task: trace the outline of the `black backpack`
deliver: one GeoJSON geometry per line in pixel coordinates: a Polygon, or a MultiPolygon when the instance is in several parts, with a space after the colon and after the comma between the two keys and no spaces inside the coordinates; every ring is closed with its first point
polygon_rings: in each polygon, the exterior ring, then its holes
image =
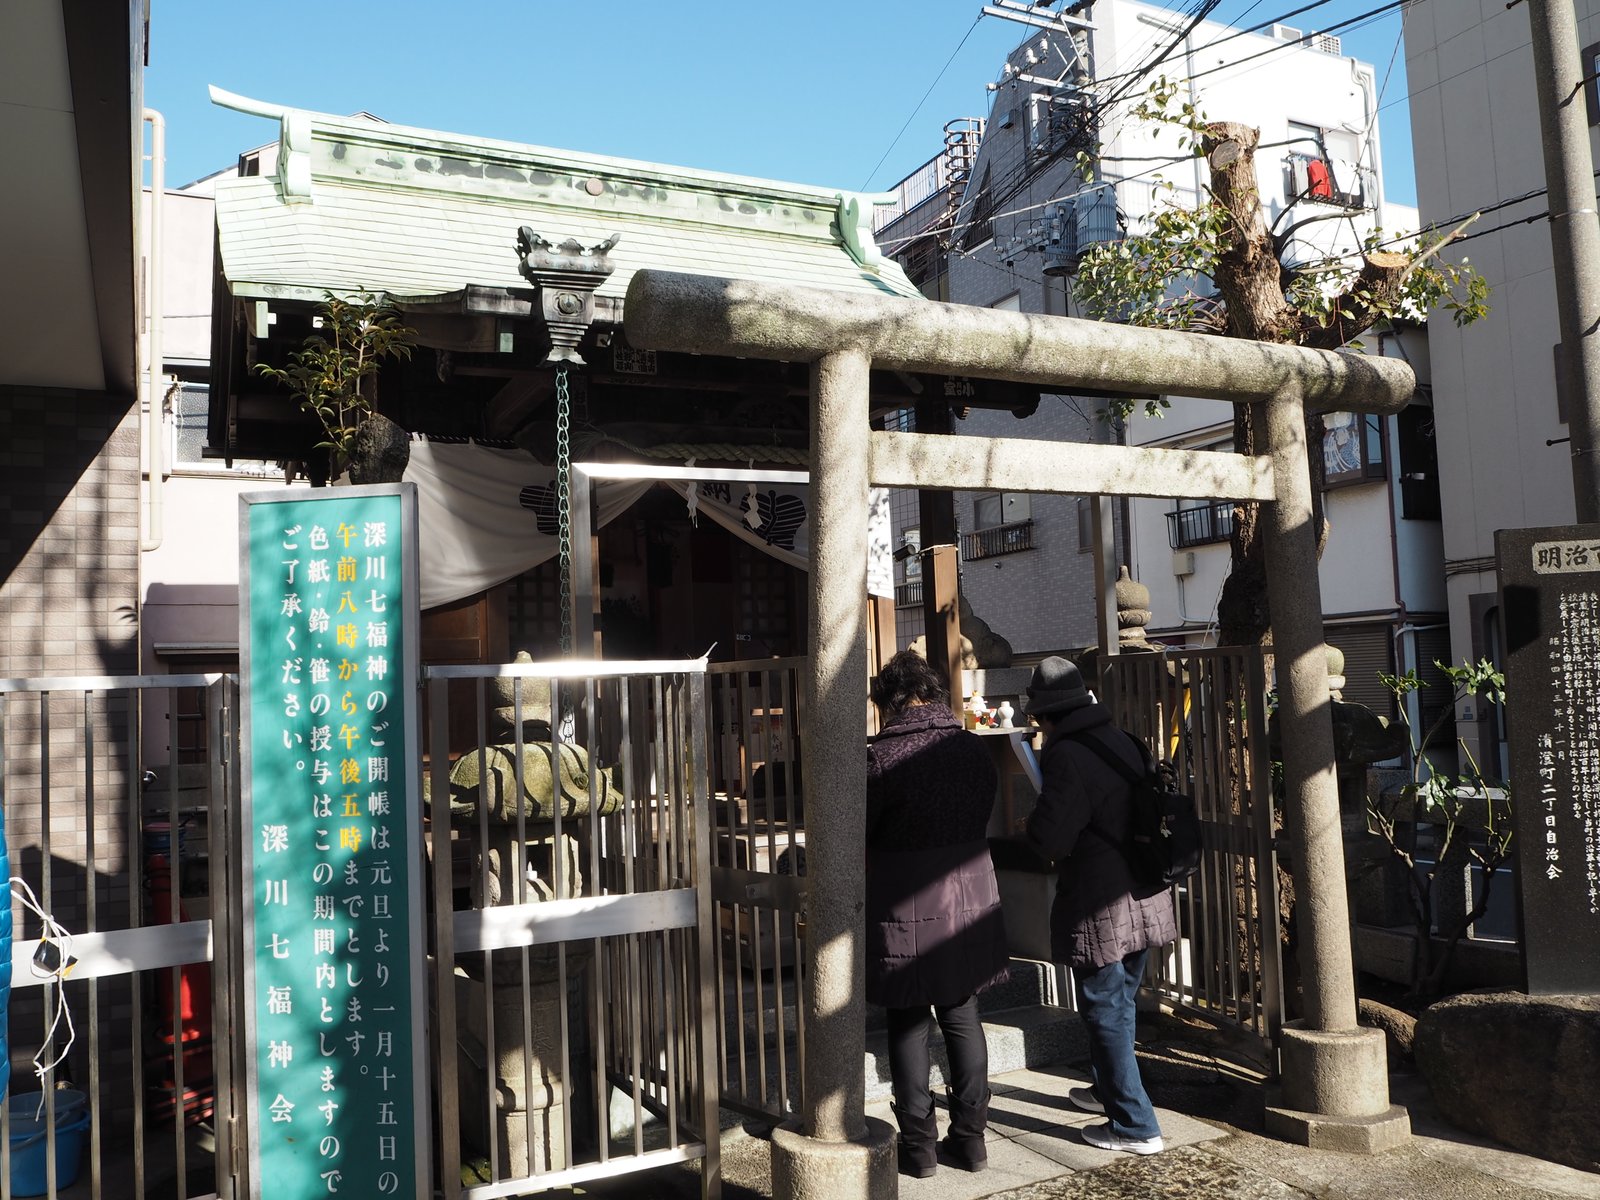
{"type": "Polygon", "coordinates": [[[1157,762],[1143,742],[1129,734],[1129,738],[1137,747],[1145,770],[1137,771],[1097,738],[1081,735],[1074,738],[1093,752],[1130,784],[1132,813],[1128,841],[1120,847],[1131,864],[1135,877],[1143,883],[1173,885],[1197,872],[1201,855],[1201,825],[1193,798],[1179,791],[1174,767],[1169,762],[1157,762]]]}

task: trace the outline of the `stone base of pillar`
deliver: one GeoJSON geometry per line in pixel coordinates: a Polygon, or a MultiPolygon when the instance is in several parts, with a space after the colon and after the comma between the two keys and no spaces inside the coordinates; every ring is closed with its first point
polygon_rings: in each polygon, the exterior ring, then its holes
{"type": "Polygon", "coordinates": [[[1381,1030],[1365,1028],[1334,1031],[1309,1029],[1294,1022],[1284,1027],[1281,1038],[1282,1084],[1266,1107],[1266,1128],[1271,1135],[1315,1148],[1372,1154],[1404,1143],[1411,1136],[1407,1110],[1389,1103],[1386,1040],[1381,1030]]]}
{"type": "Polygon", "coordinates": [[[1392,1105],[1385,1112],[1372,1116],[1331,1116],[1276,1107],[1269,1104],[1265,1110],[1267,1133],[1277,1138],[1316,1149],[1358,1154],[1376,1154],[1405,1144],[1411,1136],[1409,1114],[1403,1106],[1392,1105]]]}
{"type": "Polygon", "coordinates": [[[772,1135],[772,1183],[774,1200],[894,1200],[898,1195],[898,1182],[895,1129],[888,1122],[868,1117],[866,1135],[850,1142],[826,1142],[804,1136],[797,1121],[776,1128],[772,1135]]]}

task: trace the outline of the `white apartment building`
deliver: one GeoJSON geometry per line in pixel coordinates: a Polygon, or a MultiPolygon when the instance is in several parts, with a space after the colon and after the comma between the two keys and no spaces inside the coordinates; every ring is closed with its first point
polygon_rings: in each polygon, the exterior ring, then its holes
{"type": "MultiPolygon", "coordinates": [[[[1444,560],[1453,659],[1499,658],[1493,533],[1498,529],[1571,523],[1575,516],[1565,403],[1557,377],[1555,350],[1560,341],[1534,69],[1527,12],[1454,0],[1424,0],[1406,9],[1404,28],[1419,205],[1424,222],[1453,227],[1455,214],[1483,213],[1446,257],[1468,258],[1491,286],[1489,317],[1463,329],[1442,318],[1429,323],[1429,341],[1437,388],[1444,560]]],[[[1456,725],[1491,771],[1505,770],[1503,721],[1499,709],[1470,700],[1458,706],[1456,725]]],[[[1600,99],[1594,74],[1600,47],[1600,3],[1575,0],[1589,124],[1600,124],[1600,99]]]]}
{"type": "MultiPolygon", "coordinates": [[[[1138,228],[1160,204],[1193,205],[1207,183],[1206,163],[1185,153],[1176,130],[1133,118],[1129,111],[1162,74],[1208,119],[1243,121],[1261,130],[1256,162],[1266,216],[1293,262],[1353,251],[1373,229],[1413,229],[1415,213],[1384,207],[1374,69],[1340,53],[1339,38],[1273,24],[1253,33],[1204,22],[1187,31],[1171,12],[1128,0],[1099,0],[1072,19],[1038,8],[1034,24],[990,85],[993,102],[974,154],[971,135],[948,138],[956,148],[901,185],[907,203],[891,210],[877,237],[932,297],[980,305],[1077,316],[1070,279],[1082,251],[1138,228]],[[962,194],[945,206],[928,185],[954,176],[962,194]],[[1090,183],[1079,173],[1077,154],[1101,146],[1090,183]],[[941,237],[949,253],[932,252],[941,237]]],[[[1375,674],[1444,657],[1443,603],[1428,411],[1421,408],[1401,418],[1334,423],[1328,438],[1330,538],[1321,573],[1329,640],[1346,650],[1350,697],[1388,706],[1375,674]]],[[[1009,642],[1021,660],[1096,641],[1089,501],[1072,496],[963,496],[954,500],[963,548],[962,589],[976,614],[1009,642]]],[[[1171,644],[1205,644],[1215,640],[1217,596],[1228,569],[1232,505],[1138,499],[1117,505],[1117,556],[1151,592],[1150,636],[1171,644]]],[[[1232,442],[1232,408],[1213,402],[1173,396],[1161,420],[1135,415],[1123,426],[1106,420],[1103,398],[1047,395],[1027,422],[1026,436],[1214,448],[1232,442]]],[[[1405,354],[1426,381],[1426,347],[1413,331],[1368,335],[1367,352],[1405,354]]],[[[955,429],[974,436],[1016,435],[1012,415],[973,410],[955,429]]],[[[914,522],[915,500],[896,499],[896,516],[914,522]]],[[[915,611],[902,608],[910,634],[919,628],[915,611]]]]}

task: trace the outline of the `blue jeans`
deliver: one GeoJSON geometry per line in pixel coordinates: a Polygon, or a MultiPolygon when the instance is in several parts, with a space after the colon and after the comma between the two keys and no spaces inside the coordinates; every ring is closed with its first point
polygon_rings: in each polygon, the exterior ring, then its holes
{"type": "Polygon", "coordinates": [[[1152,1106],[1141,1079],[1135,1055],[1136,993],[1142,977],[1148,950],[1142,950],[1098,969],[1073,968],[1073,974],[1080,1013],[1089,1035],[1091,1077],[1096,1094],[1104,1107],[1113,1132],[1127,1138],[1150,1139],[1162,1134],[1152,1106]]]}

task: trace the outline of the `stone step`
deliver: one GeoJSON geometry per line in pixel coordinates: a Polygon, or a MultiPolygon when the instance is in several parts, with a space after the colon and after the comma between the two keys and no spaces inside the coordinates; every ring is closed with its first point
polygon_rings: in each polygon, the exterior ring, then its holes
{"type": "MultiPolygon", "coordinates": [[[[980,1013],[998,1012],[1023,1007],[1055,1003],[1055,989],[1051,977],[1054,969],[1050,964],[1031,960],[1013,959],[1010,963],[1010,972],[1007,979],[977,994],[980,1013]]],[[[866,1026],[869,1031],[885,1029],[885,1010],[877,1006],[867,1005],[866,1026]]]]}
{"type": "MultiPolygon", "coordinates": [[[[991,1077],[1002,1073],[1088,1059],[1088,1043],[1080,1017],[1072,1010],[1040,1005],[1031,1005],[983,1014],[983,1025],[988,1053],[988,1073],[991,1077]]],[[[866,1093],[868,1101],[891,1095],[891,1081],[886,1032],[876,1031],[867,1034],[866,1093]]],[[[947,1062],[942,1037],[929,1038],[932,1067],[931,1085],[937,1095],[946,1085],[947,1062]]]]}
{"type": "MultiPolygon", "coordinates": [[[[982,1014],[989,1061],[989,1076],[1015,1070],[1086,1061],[1089,1049],[1080,1018],[1071,1010],[1041,1005],[1030,1005],[982,1014]]],[[[886,1031],[876,1030],[867,1033],[865,1063],[866,1099],[873,1100],[887,1097],[892,1093],[886,1031]]],[[[931,1074],[930,1083],[937,1095],[946,1085],[947,1062],[942,1037],[930,1037],[931,1074]]],[[[792,1039],[786,1039],[786,1063],[790,1097],[799,1095],[792,1039]]],[[[776,1082],[769,1074],[777,1059],[768,1057],[767,1102],[776,1100],[776,1082]]],[[[754,1058],[746,1061],[746,1081],[753,1087],[757,1077],[754,1058]]],[[[739,1077],[738,1063],[730,1058],[728,1076],[731,1081],[739,1077]]]]}
{"type": "MultiPolygon", "coordinates": [[[[984,1014],[1040,1005],[1050,1006],[1058,1002],[1058,990],[1053,975],[1056,969],[1049,964],[1030,960],[1011,960],[1009,977],[978,994],[979,1012],[984,1014]]],[[[775,1002],[771,980],[764,982],[763,1005],[757,1005],[755,988],[750,981],[743,982],[743,1010],[736,1007],[731,999],[725,1000],[726,1019],[735,1020],[741,1011],[747,1045],[753,1047],[763,1033],[765,1045],[775,1044],[776,1031],[771,1006],[775,1002]]],[[[794,988],[791,980],[785,978],[782,982],[782,1029],[786,1038],[793,1039],[795,1030],[794,988]]],[[[886,1026],[885,1009],[870,1004],[866,1006],[865,1023],[868,1032],[882,1031],[886,1026]]],[[[1070,996],[1063,995],[1060,1001],[1070,1001],[1070,996]]]]}

